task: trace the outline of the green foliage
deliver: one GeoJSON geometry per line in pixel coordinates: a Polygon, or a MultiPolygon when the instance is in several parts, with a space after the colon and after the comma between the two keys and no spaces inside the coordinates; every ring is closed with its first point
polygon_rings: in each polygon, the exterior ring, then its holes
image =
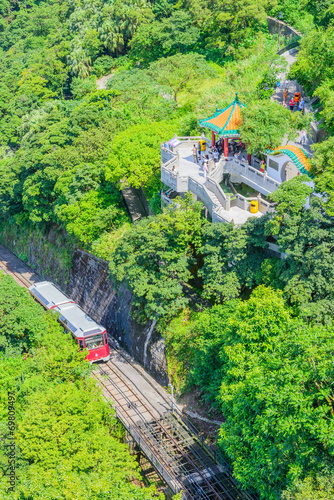
{"type": "Polygon", "coordinates": [[[191,194],[189,192],[183,200],[178,201],[179,207],[172,206],[156,217],[149,217],[136,224],[123,237],[119,242],[111,259],[110,266],[111,276],[118,284],[125,283],[132,292],[134,297],[133,302],[137,317],[144,319],[156,319],[160,317],[172,317],[178,310],[186,305],[187,301],[183,294],[183,282],[187,282],[191,276],[190,269],[201,242],[200,238],[201,228],[204,223],[201,218],[201,203],[193,203],[191,194]]]}
{"type": "Polygon", "coordinates": [[[275,102],[269,101],[261,102],[255,102],[242,109],[242,114],[243,120],[240,126],[240,132],[247,146],[248,153],[264,153],[267,148],[274,149],[281,145],[284,138],[288,134],[288,140],[293,140],[296,136],[297,130],[301,130],[299,121],[300,117],[298,113],[293,114],[288,110],[279,105],[275,102]]]}
{"type": "Polygon", "coordinates": [[[291,77],[297,77],[300,82],[308,87],[312,92],[321,82],[333,79],[334,45],[334,29],[331,25],[327,30],[319,29],[312,30],[302,38],[297,62],[293,66],[290,72],[291,77]]]}
{"type": "Polygon", "coordinates": [[[106,3],[101,0],[94,0],[94,2],[83,0],[71,0],[73,10],[69,18],[69,23],[71,31],[74,35],[71,41],[71,47],[68,60],[73,74],[86,78],[92,72],[94,59],[103,56],[106,51],[108,55],[120,55],[124,54],[126,48],[137,26],[141,23],[151,18],[151,6],[144,0],[130,0],[125,3],[118,0],[114,1],[108,0],[106,3]]]}
{"type": "Polygon", "coordinates": [[[269,196],[271,200],[278,203],[275,212],[275,216],[269,221],[269,233],[276,235],[280,228],[282,222],[286,220],[289,221],[291,217],[295,216],[304,212],[303,209],[309,196],[312,192],[312,188],[306,183],[309,182],[309,177],[305,175],[306,176],[299,176],[295,177],[289,181],[281,184],[278,190],[277,190],[269,196]]]}
{"type": "Polygon", "coordinates": [[[334,14],[334,6],[332,0],[323,0],[321,1],[311,0],[304,1],[302,6],[309,12],[313,15],[315,24],[327,28],[332,22],[334,14]]]}
{"type": "Polygon", "coordinates": [[[150,124],[154,121],[159,121],[170,117],[175,109],[175,104],[169,97],[168,93],[170,90],[165,84],[161,85],[144,70],[132,69],[114,75],[108,82],[108,87],[113,89],[119,94],[118,101],[124,108],[124,113],[128,118],[130,126],[136,123],[141,123],[150,124]]]}
{"type": "Polygon", "coordinates": [[[313,16],[309,14],[310,10],[306,7],[307,1],[303,0],[277,0],[277,2],[273,2],[272,8],[270,9],[269,14],[273,17],[277,19],[280,13],[282,14],[282,21],[303,33],[309,29],[311,29],[314,27],[313,22],[313,16]]]}
{"type": "Polygon", "coordinates": [[[32,346],[39,343],[41,338],[42,333],[40,329],[40,325],[43,315],[43,309],[32,301],[26,289],[13,287],[12,278],[1,273],[0,276],[0,314],[1,318],[0,335],[0,352],[10,355],[19,354],[23,352],[28,352],[32,346]]]}
{"type": "Polygon", "coordinates": [[[94,499],[108,499],[130,498],[136,500],[146,500],[157,498],[154,487],[142,489],[132,484],[131,480],[140,478],[136,461],[129,453],[126,444],[122,444],[123,431],[115,417],[115,412],[104,400],[101,390],[90,376],[91,367],[84,359],[86,352],[80,352],[77,345],[68,334],[64,333],[53,312],[45,312],[39,304],[9,276],[0,274],[0,313],[2,320],[0,363],[0,426],[5,440],[0,452],[0,465],[5,471],[8,467],[8,432],[6,423],[8,416],[7,391],[14,392],[16,420],[15,440],[16,446],[16,490],[13,494],[8,491],[8,476],[2,475],[0,479],[0,499],[37,498],[67,499],[71,498],[94,499]]]}
{"type": "Polygon", "coordinates": [[[116,135],[112,144],[107,164],[106,177],[108,181],[115,182],[126,181],[129,185],[137,188],[149,184],[153,176],[160,177],[160,146],[162,141],[169,137],[173,137],[177,128],[177,123],[160,122],[152,124],[134,126],[116,135]]]}
{"type": "Polygon", "coordinates": [[[190,12],[198,25],[205,33],[205,44],[210,47],[217,47],[225,55],[232,55],[235,57],[243,57],[249,54],[251,48],[256,41],[257,36],[257,32],[266,21],[266,10],[268,10],[272,2],[265,0],[260,0],[256,4],[251,0],[227,0],[220,2],[213,6],[209,0],[202,1],[196,0],[190,0],[187,2],[190,12]]]}
{"type": "Polygon", "coordinates": [[[331,460],[333,449],[329,436],[331,432],[333,410],[332,401],[333,368],[331,354],[334,338],[333,329],[305,324],[291,316],[280,294],[260,286],[246,303],[241,303],[235,315],[225,326],[226,343],[222,353],[224,362],[221,395],[222,409],[227,421],[222,425],[220,437],[221,444],[233,460],[236,477],[245,485],[252,485],[266,499],[278,499],[282,488],[297,481],[310,471],[315,470],[326,460],[331,460]]]}
{"type": "Polygon", "coordinates": [[[207,225],[204,229],[203,234],[204,244],[202,249],[203,255],[203,266],[198,273],[203,279],[204,296],[215,301],[220,302],[234,298],[239,297],[242,288],[246,286],[251,288],[255,283],[254,278],[263,258],[259,253],[266,245],[262,225],[262,221],[252,221],[248,224],[238,228],[231,224],[217,224],[207,225]]]}
{"type": "Polygon", "coordinates": [[[175,102],[177,102],[178,93],[185,88],[187,84],[190,80],[208,75],[214,76],[215,72],[205,61],[204,57],[202,55],[193,53],[187,54],[176,54],[176,55],[161,59],[152,63],[149,68],[149,72],[161,85],[165,85],[172,90],[175,102]]]}
{"type": "Polygon", "coordinates": [[[334,155],[333,153],[334,137],[330,137],[328,140],[315,144],[314,165],[314,169],[316,174],[315,183],[318,191],[325,194],[326,199],[323,205],[327,213],[332,216],[334,215],[334,155]]]}
{"type": "Polygon", "coordinates": [[[200,35],[199,29],[192,24],[192,17],[187,11],[181,10],[175,10],[169,17],[141,24],[138,28],[131,42],[131,55],[135,58],[147,64],[162,57],[166,57],[178,52],[185,52],[195,45],[200,35]]]}
{"type": "Polygon", "coordinates": [[[328,500],[334,493],[333,470],[329,467],[326,467],[317,474],[310,474],[303,480],[297,482],[289,489],[283,492],[282,496],[282,500],[328,500]]]}
{"type": "Polygon", "coordinates": [[[22,145],[20,150],[13,156],[0,162],[0,168],[6,172],[0,192],[2,211],[13,215],[20,214],[20,220],[26,220],[36,224],[42,223],[46,224],[61,223],[84,244],[88,245],[105,231],[113,230],[122,225],[127,218],[120,196],[116,189],[106,182],[101,161],[105,155],[105,145],[108,138],[108,127],[106,123],[110,114],[109,101],[111,91],[99,91],[87,96],[76,104],[46,105],[42,111],[34,113],[22,127],[22,145]]]}
{"type": "Polygon", "coordinates": [[[280,277],[280,285],[285,291],[291,302],[295,304],[302,309],[307,317],[318,316],[320,321],[331,321],[332,315],[331,303],[333,295],[334,264],[333,241],[333,221],[322,209],[321,198],[311,197],[310,208],[305,208],[306,199],[313,189],[305,184],[305,177],[296,177],[282,185],[272,196],[274,200],[279,202],[276,211],[277,215],[267,222],[267,232],[276,234],[279,247],[288,257],[281,262],[280,277]],[[320,318],[317,314],[321,311],[320,318]]]}
{"type": "Polygon", "coordinates": [[[234,312],[239,301],[235,300],[222,305],[217,305],[202,312],[191,312],[186,309],[169,323],[164,333],[166,341],[166,352],[168,363],[169,375],[176,389],[180,392],[191,389],[195,387],[201,390],[203,398],[218,407],[217,397],[222,380],[222,364],[220,350],[224,342],[224,334],[222,327],[234,312]]]}
{"type": "MultiPolygon", "coordinates": [[[[333,267],[333,197],[332,138],[315,146],[314,166],[316,188],[326,197],[312,200],[309,210],[304,207],[311,190],[300,177],[282,185],[271,198],[278,204],[273,215],[237,228],[226,224],[212,225],[201,219],[201,206],[187,197],[158,215],[131,227],[118,189],[125,183],[142,189],[157,212],[160,204],[160,143],[175,135],[198,135],[198,117],[208,116],[232,101],[236,91],[246,105],[242,134],[250,152],[262,152],[294,137],[296,131],[308,125],[300,113],[292,114],[272,102],[261,101],[263,84],[274,83],[281,68],[274,39],[268,34],[266,15],[283,11],[283,20],[294,23],[304,32],[298,59],[290,73],[320,97],[327,133],[333,135],[333,54],[332,1],[294,0],[224,0],[214,4],[207,0],[170,1],[119,0],[5,1],[0,2],[0,210],[3,241],[25,258],[34,247],[44,268],[66,283],[73,246],[79,245],[110,261],[111,275],[117,284],[125,283],[133,295],[134,313],[140,320],[159,319],[161,329],[172,319],[165,332],[170,374],[180,391],[195,387],[227,417],[221,436],[241,483],[257,488],[265,499],[322,498],[332,487],[331,459],[332,377],[333,267]],[[194,284],[216,306],[196,313],[183,309],[188,303],[184,289],[194,284]],[[273,259],[266,254],[266,236],[274,236],[286,259],[273,259]],[[112,73],[108,90],[96,90],[96,78],[112,73]],[[272,285],[278,292],[261,286],[246,300],[256,284],[272,285]],[[61,241],[58,249],[45,234],[61,241]]],[[[52,315],[42,312],[21,289],[13,288],[7,278],[0,278],[1,347],[0,366],[2,398],[9,387],[18,392],[18,498],[153,498],[154,492],[134,487],[128,480],[138,476],[135,464],[125,451],[113,414],[89,378],[90,368],[68,336],[64,335],[52,315]]],[[[2,478],[0,498],[9,498],[2,478]]],[[[0,405],[1,419],[6,420],[5,408],[0,405]]],[[[7,460],[0,452],[1,466],[7,460]]]]}

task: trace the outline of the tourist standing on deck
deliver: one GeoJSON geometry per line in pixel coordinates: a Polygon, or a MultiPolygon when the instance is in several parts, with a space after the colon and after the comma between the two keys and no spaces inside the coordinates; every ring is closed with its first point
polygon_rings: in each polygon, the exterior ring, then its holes
{"type": "Polygon", "coordinates": [[[304,130],[302,130],[301,139],[300,141],[302,145],[305,145],[307,137],[306,131],[304,130]]]}
{"type": "Polygon", "coordinates": [[[194,164],[195,162],[197,165],[198,161],[198,158],[197,153],[198,149],[194,143],[192,151],[193,151],[194,164]]]}
{"type": "Polygon", "coordinates": [[[203,163],[203,167],[204,177],[205,179],[207,174],[208,168],[208,163],[206,159],[205,159],[203,163]]]}
{"type": "Polygon", "coordinates": [[[288,88],[285,88],[283,92],[283,103],[285,104],[287,103],[288,95],[288,88]]]}
{"type": "Polygon", "coordinates": [[[290,103],[289,101],[290,110],[293,111],[294,109],[295,102],[294,98],[291,98],[290,103]]]}
{"type": "Polygon", "coordinates": [[[298,110],[303,113],[305,102],[304,98],[302,98],[302,100],[300,102],[298,106],[298,110]]]}

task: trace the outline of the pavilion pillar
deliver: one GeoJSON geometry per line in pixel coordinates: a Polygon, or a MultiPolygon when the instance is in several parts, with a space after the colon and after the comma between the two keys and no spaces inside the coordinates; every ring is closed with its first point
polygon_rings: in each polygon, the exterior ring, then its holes
{"type": "Polygon", "coordinates": [[[211,133],[211,146],[214,147],[215,145],[215,134],[213,130],[211,133]]]}
{"type": "Polygon", "coordinates": [[[228,149],[228,138],[224,138],[224,156],[227,157],[228,157],[229,152],[228,149]]]}
{"type": "Polygon", "coordinates": [[[250,166],[251,164],[251,155],[249,154],[247,154],[247,160],[249,164],[250,166]]]}

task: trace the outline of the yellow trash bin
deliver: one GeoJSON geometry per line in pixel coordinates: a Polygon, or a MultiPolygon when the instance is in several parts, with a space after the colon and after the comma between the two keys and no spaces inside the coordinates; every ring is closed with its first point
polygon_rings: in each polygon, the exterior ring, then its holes
{"type": "Polygon", "coordinates": [[[250,212],[253,213],[257,213],[258,211],[258,201],[256,200],[252,200],[250,203],[250,212]]]}
{"type": "Polygon", "coordinates": [[[201,140],[199,141],[201,145],[201,151],[205,151],[206,149],[206,140],[201,140]]]}

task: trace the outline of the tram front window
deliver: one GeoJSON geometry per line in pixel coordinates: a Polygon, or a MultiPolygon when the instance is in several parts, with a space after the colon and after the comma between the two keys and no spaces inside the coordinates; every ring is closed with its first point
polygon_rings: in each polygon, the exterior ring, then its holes
{"type": "Polygon", "coordinates": [[[95,335],[91,337],[86,338],[85,341],[85,345],[87,349],[92,350],[90,349],[95,349],[103,346],[104,345],[103,340],[103,334],[98,334],[100,335],[95,335]]]}

